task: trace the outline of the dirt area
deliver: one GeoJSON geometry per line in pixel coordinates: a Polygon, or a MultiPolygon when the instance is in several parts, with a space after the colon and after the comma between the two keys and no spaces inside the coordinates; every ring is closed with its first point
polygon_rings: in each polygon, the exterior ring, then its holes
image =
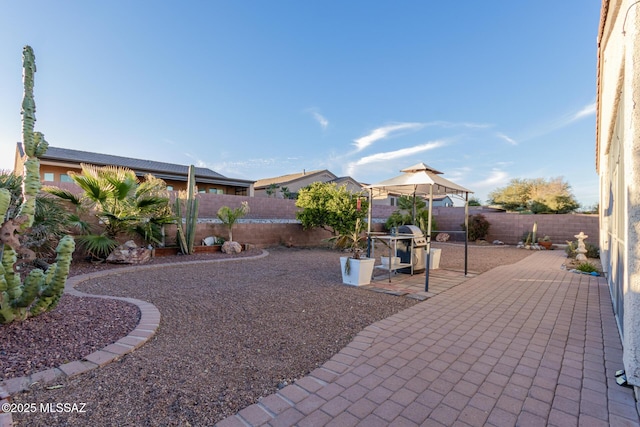
{"type": "MultiPolygon", "coordinates": [[[[140,349],[104,367],[50,386],[35,385],[31,391],[11,397],[14,402],[85,402],[87,414],[35,414],[13,415],[17,425],[41,426],[54,425],[210,425],[303,376],[323,363],[347,344],[364,327],[412,305],[416,301],[342,285],[337,251],[318,249],[272,248],[268,257],[229,262],[181,265],[175,261],[216,258],[225,254],[202,254],[186,257],[155,258],[152,263],[169,263],[166,267],[93,279],[80,285],[82,292],[131,297],[151,302],[161,311],[162,319],[158,333],[140,349]]],[[[64,297],[56,311],[7,328],[0,326],[0,362],[4,379],[76,359],[120,338],[136,325],[138,313],[130,304],[118,302],[106,303],[103,299],[64,297]],[[71,351],[63,350],[70,343],[71,351]]],[[[497,266],[516,262],[532,253],[510,247],[482,247],[469,245],[469,271],[482,272],[497,266]]],[[[433,244],[442,249],[441,268],[463,269],[464,247],[456,244],[433,244]]],[[[119,266],[73,265],[75,274],[119,266]]]]}

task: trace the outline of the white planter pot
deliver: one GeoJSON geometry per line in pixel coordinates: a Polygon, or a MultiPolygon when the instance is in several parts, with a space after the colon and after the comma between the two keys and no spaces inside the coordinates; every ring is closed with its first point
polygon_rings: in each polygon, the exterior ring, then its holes
{"type": "Polygon", "coordinates": [[[348,257],[342,257],[340,258],[343,283],[346,284],[356,286],[366,285],[371,282],[375,261],[373,258],[367,258],[355,259],[348,257]],[[349,274],[345,274],[345,266],[348,258],[349,259],[350,269],[349,274]]]}
{"type": "Polygon", "coordinates": [[[439,266],[441,254],[441,249],[430,248],[430,264],[429,268],[432,269],[439,269],[439,266]]]}

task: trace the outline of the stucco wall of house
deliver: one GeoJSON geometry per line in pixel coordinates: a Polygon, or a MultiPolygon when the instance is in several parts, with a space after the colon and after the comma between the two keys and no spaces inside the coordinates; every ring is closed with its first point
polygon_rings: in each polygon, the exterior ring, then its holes
{"type": "Polygon", "coordinates": [[[612,293],[612,297],[623,337],[623,360],[628,382],[635,386],[637,397],[640,384],[640,135],[640,36],[640,3],[630,0],[615,0],[609,2],[599,47],[599,81],[600,89],[598,101],[598,163],[600,178],[601,208],[600,217],[602,257],[611,272],[607,277],[612,293]]]}

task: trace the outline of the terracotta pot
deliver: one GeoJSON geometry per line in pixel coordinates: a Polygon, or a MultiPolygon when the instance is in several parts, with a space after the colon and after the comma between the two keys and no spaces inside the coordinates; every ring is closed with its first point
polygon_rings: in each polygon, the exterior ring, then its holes
{"type": "Polygon", "coordinates": [[[553,243],[550,241],[539,241],[538,244],[543,247],[547,250],[550,250],[552,246],[553,243]]]}

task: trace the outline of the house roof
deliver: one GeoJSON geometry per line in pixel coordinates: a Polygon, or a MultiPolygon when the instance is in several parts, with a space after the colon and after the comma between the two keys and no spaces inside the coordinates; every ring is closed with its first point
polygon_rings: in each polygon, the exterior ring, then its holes
{"type": "MultiPolygon", "coordinates": [[[[186,180],[187,178],[189,166],[148,160],[138,159],[120,156],[54,147],[49,146],[45,154],[41,156],[41,161],[47,161],[67,163],[85,163],[98,166],[113,165],[126,167],[135,171],[137,175],[142,175],[150,173],[161,179],[186,180]]],[[[198,182],[231,185],[244,186],[248,187],[253,181],[244,180],[227,177],[207,168],[195,167],[195,174],[198,182]]],[[[18,148],[21,158],[24,154],[22,143],[18,142],[18,148]]]]}
{"type": "Polygon", "coordinates": [[[338,177],[332,180],[331,182],[340,183],[344,182],[351,181],[360,185],[364,185],[353,178],[354,177],[348,176],[341,176],[343,177],[338,177]]]}
{"type": "Polygon", "coordinates": [[[290,174],[274,177],[261,179],[255,182],[254,188],[259,189],[267,187],[273,184],[279,185],[286,184],[290,183],[303,178],[307,178],[311,176],[318,175],[323,173],[327,173],[331,175],[336,179],[337,177],[332,173],[325,169],[324,170],[302,171],[304,172],[290,174]]]}

